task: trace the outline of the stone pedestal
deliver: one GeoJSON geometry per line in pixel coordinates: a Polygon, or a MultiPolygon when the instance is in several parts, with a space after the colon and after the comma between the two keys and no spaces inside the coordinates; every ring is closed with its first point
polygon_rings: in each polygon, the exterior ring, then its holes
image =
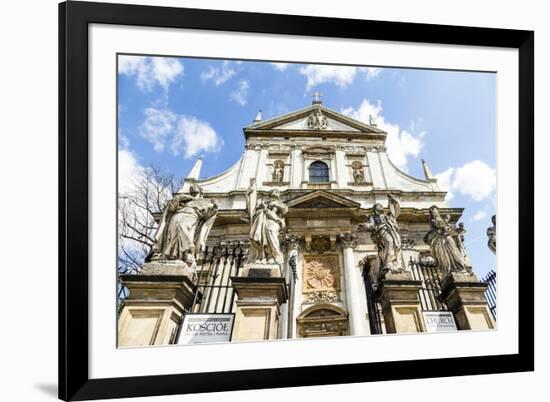
{"type": "Polygon", "coordinates": [[[480,330],[495,329],[495,324],[485,296],[485,291],[488,285],[478,281],[478,278],[472,274],[450,273],[444,279],[442,285],[442,295],[450,311],[454,313],[455,319],[459,330],[480,330]]]}
{"type": "Polygon", "coordinates": [[[195,292],[193,274],[184,263],[164,262],[145,263],[142,271],[135,275],[121,275],[121,281],[129,290],[129,296],[124,302],[124,306],[118,321],[118,347],[124,347],[158,345],[165,345],[174,343],[178,328],[184,313],[190,309],[193,303],[195,292]]]}
{"type": "Polygon", "coordinates": [[[285,280],[278,265],[247,264],[244,268],[241,276],[231,278],[233,288],[237,294],[235,321],[232,337],[232,341],[252,341],[274,339],[278,339],[278,331],[280,311],[280,306],[287,301],[288,295],[285,280]]]}
{"type": "Polygon", "coordinates": [[[246,263],[243,268],[239,275],[239,276],[244,277],[283,277],[282,273],[281,268],[278,264],[254,263],[246,263]]]}
{"type": "Polygon", "coordinates": [[[405,272],[398,274],[386,274],[385,279],[382,279],[379,285],[378,292],[379,299],[381,304],[387,333],[405,333],[424,332],[426,331],[423,318],[421,305],[418,293],[422,283],[421,281],[413,280],[411,273],[405,272]]]}

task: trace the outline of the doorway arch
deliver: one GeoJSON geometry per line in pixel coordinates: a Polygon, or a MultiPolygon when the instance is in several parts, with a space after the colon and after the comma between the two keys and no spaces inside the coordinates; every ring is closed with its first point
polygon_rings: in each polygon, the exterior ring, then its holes
{"type": "Polygon", "coordinates": [[[343,309],[337,306],[330,304],[319,304],[310,307],[302,312],[297,318],[298,335],[303,338],[314,337],[343,336],[348,334],[348,313],[343,309]]]}

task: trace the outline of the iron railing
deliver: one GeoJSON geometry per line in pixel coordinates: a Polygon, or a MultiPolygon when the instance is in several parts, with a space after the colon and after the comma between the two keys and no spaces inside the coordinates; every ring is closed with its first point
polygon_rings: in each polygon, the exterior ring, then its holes
{"type": "Polygon", "coordinates": [[[371,334],[383,334],[383,328],[381,320],[381,307],[378,301],[376,290],[373,280],[371,272],[371,264],[369,260],[366,260],[364,264],[363,271],[363,278],[367,299],[367,304],[369,325],[371,334]]]}
{"type": "Polygon", "coordinates": [[[242,242],[223,242],[211,248],[207,247],[199,258],[197,272],[197,288],[195,293],[195,297],[191,312],[200,313],[226,313],[233,312],[235,299],[236,295],[231,283],[231,277],[238,275],[239,271],[243,264],[247,251],[246,244],[242,242]]]}
{"type": "Polygon", "coordinates": [[[418,280],[422,282],[422,286],[419,290],[419,295],[422,311],[443,311],[447,310],[447,306],[442,299],[441,294],[441,282],[439,270],[438,271],[436,261],[429,258],[423,258],[416,260],[411,257],[409,261],[409,266],[414,280],[418,280]]]}
{"type": "Polygon", "coordinates": [[[494,270],[490,270],[487,274],[481,281],[488,285],[485,291],[485,295],[487,300],[488,305],[495,321],[497,317],[497,300],[496,277],[496,273],[494,270]]]}

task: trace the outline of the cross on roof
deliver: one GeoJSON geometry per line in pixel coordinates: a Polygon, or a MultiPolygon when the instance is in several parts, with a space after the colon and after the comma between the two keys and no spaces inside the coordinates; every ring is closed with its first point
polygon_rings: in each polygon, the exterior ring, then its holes
{"type": "Polygon", "coordinates": [[[320,104],[322,103],[320,97],[321,99],[322,94],[317,91],[316,91],[310,96],[314,97],[313,104],[320,104]]]}

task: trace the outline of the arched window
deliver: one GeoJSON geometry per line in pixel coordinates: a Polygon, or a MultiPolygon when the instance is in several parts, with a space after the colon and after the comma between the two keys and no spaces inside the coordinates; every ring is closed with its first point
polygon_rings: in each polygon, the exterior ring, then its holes
{"type": "Polygon", "coordinates": [[[329,170],[328,165],[320,161],[316,161],[310,164],[309,171],[309,182],[329,182],[329,170]]]}

